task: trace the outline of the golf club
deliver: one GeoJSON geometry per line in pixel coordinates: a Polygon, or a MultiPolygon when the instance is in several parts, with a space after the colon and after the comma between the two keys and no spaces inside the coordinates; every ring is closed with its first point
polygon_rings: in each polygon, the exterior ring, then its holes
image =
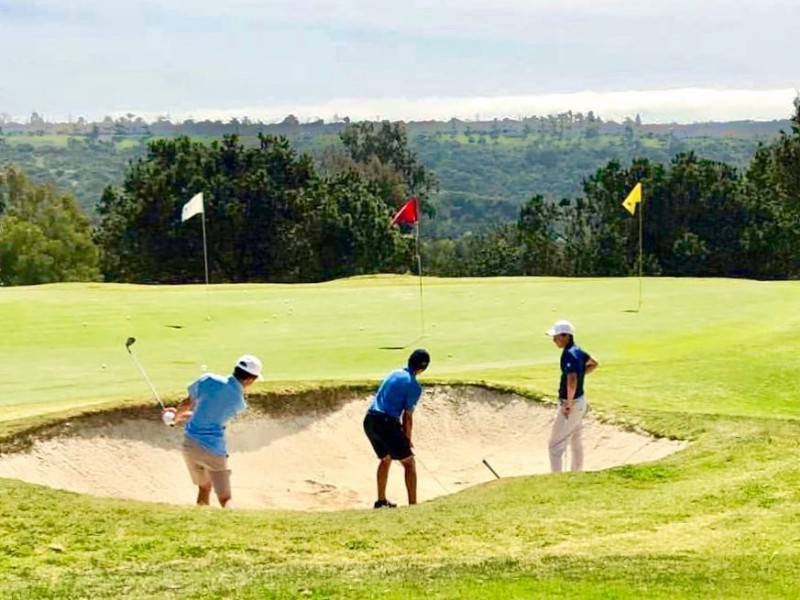
{"type": "Polygon", "coordinates": [[[145,379],[154,397],[160,405],[162,409],[166,409],[149,377],[142,366],[136,358],[131,349],[131,347],[137,340],[133,337],[128,337],[125,344],[126,349],[134,362],[145,379]]]}
{"type": "Polygon", "coordinates": [[[481,460],[483,463],[491,472],[497,479],[501,479],[497,472],[493,469],[486,459],[481,460]]]}
{"type": "Polygon", "coordinates": [[[418,454],[413,454],[415,459],[428,473],[438,484],[447,495],[449,491],[436,476],[423,462],[420,458],[418,454]]]}

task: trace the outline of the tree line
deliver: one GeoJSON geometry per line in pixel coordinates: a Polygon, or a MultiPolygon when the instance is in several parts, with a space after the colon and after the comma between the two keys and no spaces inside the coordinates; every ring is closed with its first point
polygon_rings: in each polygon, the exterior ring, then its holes
{"type": "Polygon", "coordinates": [[[575,276],[621,276],[636,272],[639,252],[638,222],[620,204],[638,181],[644,188],[643,202],[636,210],[643,210],[642,239],[643,272],[650,275],[743,277],[765,279],[797,278],[800,274],[800,100],[796,98],[789,132],[784,130],[773,143],[760,145],[752,161],[742,170],[719,161],[702,158],[693,152],[679,153],[666,165],[644,158],[634,159],[627,168],[617,161],[611,161],[583,182],[581,195],[553,203],[536,194],[520,210],[516,222],[499,225],[488,231],[456,240],[432,240],[427,243],[426,254],[432,271],[445,276],[534,275],[575,276]]]}
{"type": "Polygon", "coordinates": [[[0,285],[19,285],[49,283],[63,281],[83,281],[99,279],[101,275],[98,266],[98,249],[92,238],[92,228],[90,220],[71,195],[58,192],[54,187],[31,183],[21,171],[12,167],[0,171],[0,285]]]}
{"type": "MultiPolygon", "coordinates": [[[[520,208],[535,191],[550,200],[581,194],[581,181],[612,160],[628,163],[637,157],[667,163],[677,154],[694,150],[698,155],[743,168],[751,161],[759,141],[772,141],[781,127],[788,128],[788,121],[685,124],[642,124],[637,118],[615,123],[593,115],[567,112],[549,116],[483,121],[451,121],[412,122],[405,124],[409,145],[429,172],[435,173],[439,184],[438,193],[428,199],[437,217],[426,225],[427,236],[454,238],[481,231],[493,224],[515,220],[520,208]]],[[[14,163],[34,182],[55,184],[59,189],[69,190],[96,221],[96,206],[106,186],[121,186],[130,161],[145,157],[149,142],[160,138],[171,139],[184,135],[196,141],[221,140],[224,135],[235,133],[246,147],[257,147],[259,133],[286,137],[299,153],[310,153],[318,167],[332,149],[345,151],[340,135],[352,125],[344,122],[301,124],[294,118],[268,125],[242,120],[173,123],[163,118],[149,124],[132,115],[90,123],[79,119],[71,123],[46,123],[39,115],[33,114],[28,125],[4,123],[0,113],[0,167],[14,163]]]]}
{"type": "Polygon", "coordinates": [[[307,154],[298,154],[286,139],[260,134],[258,147],[245,147],[235,134],[206,145],[183,137],[150,142],[147,156],[132,164],[121,187],[106,189],[98,207],[100,220],[94,237],[100,249],[100,267],[107,281],[187,282],[204,279],[201,219],[180,222],[180,207],[198,191],[204,194],[210,277],[214,282],[294,282],[315,281],[399,269],[411,259],[412,241],[390,223],[391,213],[411,193],[426,194],[434,183],[430,175],[413,160],[403,127],[385,122],[379,126],[365,123],[354,126],[341,134],[345,152],[330,154],[320,169],[307,154]],[[385,148],[393,148],[391,155],[382,154],[385,148]]]}
{"type": "Polygon", "coordinates": [[[426,274],[448,276],[528,275],[621,276],[635,271],[639,245],[638,224],[620,205],[634,184],[642,182],[644,272],[654,275],[786,278],[800,275],[800,100],[796,100],[790,128],[769,144],[761,144],[745,168],[681,151],[666,163],[644,157],[606,163],[584,180],[579,193],[556,201],[542,194],[533,195],[518,211],[516,219],[475,234],[434,239],[423,236],[436,221],[438,181],[411,147],[406,128],[400,123],[350,123],[339,133],[339,142],[314,156],[298,152],[286,137],[258,134],[258,144],[245,144],[234,134],[205,144],[183,136],[149,141],[145,155],[131,162],[120,185],[107,186],[96,208],[97,222],[94,228],[71,196],[28,181],[18,169],[6,168],[0,176],[0,283],[7,285],[93,279],[139,282],[200,282],[204,273],[200,218],[181,223],[180,208],[196,192],[204,192],[211,279],[216,282],[272,281],[281,282],[317,281],[360,274],[414,270],[414,242],[408,231],[390,225],[391,214],[412,194],[422,202],[423,268],[426,274]]]}

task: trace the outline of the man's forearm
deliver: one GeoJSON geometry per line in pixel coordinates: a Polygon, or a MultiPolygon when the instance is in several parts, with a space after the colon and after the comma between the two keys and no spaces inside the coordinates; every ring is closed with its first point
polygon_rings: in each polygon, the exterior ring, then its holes
{"type": "Polygon", "coordinates": [[[590,374],[593,370],[595,370],[599,363],[594,359],[590,357],[586,364],[585,371],[586,375],[590,374]]]}
{"type": "Polygon", "coordinates": [[[412,429],[413,425],[413,421],[410,415],[404,415],[402,425],[402,433],[406,436],[408,440],[411,440],[412,429]]]}
{"type": "Polygon", "coordinates": [[[570,407],[575,397],[575,394],[577,390],[577,376],[570,374],[567,379],[567,403],[570,407]]]}
{"type": "Polygon", "coordinates": [[[191,396],[187,396],[184,400],[180,402],[176,408],[176,413],[175,418],[176,422],[181,422],[189,419],[192,415],[192,410],[194,405],[194,401],[192,400],[191,396]]]}

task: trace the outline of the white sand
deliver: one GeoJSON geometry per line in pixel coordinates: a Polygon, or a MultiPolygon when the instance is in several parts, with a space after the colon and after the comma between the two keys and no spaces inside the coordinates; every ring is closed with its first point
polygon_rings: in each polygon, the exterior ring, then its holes
{"type": "MultiPolygon", "coordinates": [[[[338,410],[298,416],[273,417],[253,409],[228,427],[234,503],[237,508],[272,508],[310,510],[332,510],[370,507],[375,498],[375,471],[377,463],[361,424],[370,399],[358,397],[346,403],[338,410]]],[[[510,394],[503,394],[473,387],[438,387],[427,389],[415,413],[414,438],[418,464],[420,502],[495,479],[482,460],[486,460],[501,477],[549,473],[547,442],[555,410],[510,394]]],[[[159,420],[131,419],[116,423],[83,429],[74,435],[36,442],[29,452],[0,455],[0,476],[91,495],[178,504],[192,504],[196,495],[180,455],[181,430],[166,428],[159,420]]],[[[685,443],[641,435],[594,421],[589,413],[584,426],[585,470],[593,470],[656,460],[685,447],[685,443]]],[[[390,499],[404,505],[406,499],[402,466],[395,462],[390,472],[388,494],[390,499]]]]}

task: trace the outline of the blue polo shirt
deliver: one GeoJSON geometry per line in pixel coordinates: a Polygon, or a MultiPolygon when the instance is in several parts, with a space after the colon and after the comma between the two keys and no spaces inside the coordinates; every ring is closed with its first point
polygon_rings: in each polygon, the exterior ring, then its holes
{"type": "Polygon", "coordinates": [[[419,400],[422,392],[422,388],[416,379],[412,371],[408,367],[391,372],[381,384],[368,411],[384,413],[399,420],[404,411],[413,411],[419,400]]]}
{"type": "Polygon", "coordinates": [[[193,412],[184,429],[186,436],[214,454],[226,457],[225,431],[226,423],[247,408],[242,385],[233,375],[226,377],[207,373],[188,386],[188,393],[196,401],[193,412]]]}
{"type": "Polygon", "coordinates": [[[563,349],[560,361],[561,375],[559,389],[559,399],[567,399],[567,375],[571,373],[577,374],[577,386],[574,398],[578,398],[584,395],[584,390],[583,388],[585,375],[586,363],[591,356],[585,352],[572,341],[563,349]]]}

